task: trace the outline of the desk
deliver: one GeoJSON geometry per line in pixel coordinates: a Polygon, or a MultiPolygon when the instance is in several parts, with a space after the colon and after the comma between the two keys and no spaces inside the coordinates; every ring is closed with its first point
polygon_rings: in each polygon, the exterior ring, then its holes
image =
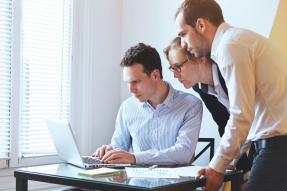
{"type": "MultiPolygon", "coordinates": [[[[19,169],[14,172],[14,176],[16,177],[16,191],[28,191],[28,180],[38,181],[43,182],[77,187],[82,188],[93,189],[97,189],[105,191],[109,190],[134,191],[158,191],[162,190],[169,191],[184,191],[193,189],[198,187],[202,187],[205,183],[205,178],[194,180],[194,178],[164,179],[154,179],[128,178],[124,170],[118,176],[108,177],[91,178],[89,177],[79,176],[78,173],[84,170],[77,167],[67,164],[56,164],[52,165],[48,165],[31,167],[19,169]]],[[[225,181],[232,181],[232,191],[239,191],[243,174],[242,172],[231,172],[225,174],[225,181]]]]}

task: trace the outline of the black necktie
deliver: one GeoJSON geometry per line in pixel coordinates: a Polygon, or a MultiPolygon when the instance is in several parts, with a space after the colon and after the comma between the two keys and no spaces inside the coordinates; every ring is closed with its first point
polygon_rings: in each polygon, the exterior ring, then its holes
{"type": "Polygon", "coordinates": [[[199,88],[202,92],[207,94],[208,92],[208,84],[202,83],[199,84],[200,88],[199,88]]]}
{"type": "Polygon", "coordinates": [[[218,66],[216,62],[211,59],[213,65],[214,64],[215,64],[217,68],[219,79],[221,85],[223,89],[227,96],[228,96],[228,92],[224,78],[222,76],[218,66]]]}

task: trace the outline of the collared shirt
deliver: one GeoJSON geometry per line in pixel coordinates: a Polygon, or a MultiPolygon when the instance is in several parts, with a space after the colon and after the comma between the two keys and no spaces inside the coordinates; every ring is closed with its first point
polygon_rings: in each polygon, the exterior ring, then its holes
{"type": "Polygon", "coordinates": [[[270,43],[267,39],[251,31],[232,27],[223,22],[219,27],[214,38],[211,51],[211,57],[218,65],[222,75],[225,80],[228,89],[230,104],[230,118],[216,153],[209,166],[219,172],[223,172],[228,163],[239,154],[240,148],[246,140],[246,144],[259,139],[272,137],[282,135],[287,135],[287,59],[275,48],[270,43]]]}
{"type": "Polygon", "coordinates": [[[154,108],[147,102],[140,103],[135,97],[131,97],[124,101],[121,106],[118,113],[115,131],[112,138],[111,145],[114,149],[119,148],[127,151],[131,148],[136,159],[136,164],[160,164],[164,165],[179,164],[186,164],[190,163],[194,153],[199,135],[202,117],[202,104],[200,100],[194,96],[174,89],[169,84],[169,93],[165,100],[155,108],[154,108]]]}
{"type": "MultiPolygon", "coordinates": [[[[229,108],[229,101],[228,96],[223,89],[221,84],[220,83],[218,73],[218,69],[216,65],[214,64],[212,64],[212,71],[213,85],[208,85],[207,88],[208,88],[206,93],[212,95],[216,97],[220,103],[222,103],[228,110],[229,108]]],[[[199,88],[202,89],[202,83],[199,83],[199,88]]]]}

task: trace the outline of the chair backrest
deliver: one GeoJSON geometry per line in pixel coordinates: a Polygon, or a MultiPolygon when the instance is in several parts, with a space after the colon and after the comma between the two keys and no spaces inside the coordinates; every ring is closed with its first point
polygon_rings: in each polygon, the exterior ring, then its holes
{"type": "Polygon", "coordinates": [[[199,137],[198,142],[207,142],[208,144],[198,153],[193,157],[192,162],[193,162],[199,158],[205,151],[209,149],[209,160],[210,162],[214,155],[214,142],[215,142],[214,138],[200,138],[199,137]]]}

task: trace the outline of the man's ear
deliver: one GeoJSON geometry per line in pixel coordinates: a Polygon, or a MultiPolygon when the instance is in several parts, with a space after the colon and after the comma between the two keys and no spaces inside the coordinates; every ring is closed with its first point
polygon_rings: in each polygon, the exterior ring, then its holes
{"type": "Polygon", "coordinates": [[[151,73],[151,77],[156,80],[158,80],[162,77],[160,77],[160,73],[159,69],[154,69],[151,73]]]}
{"type": "Polygon", "coordinates": [[[202,18],[198,18],[196,22],[196,26],[195,27],[198,32],[203,33],[205,32],[207,25],[207,20],[202,18]]]}

